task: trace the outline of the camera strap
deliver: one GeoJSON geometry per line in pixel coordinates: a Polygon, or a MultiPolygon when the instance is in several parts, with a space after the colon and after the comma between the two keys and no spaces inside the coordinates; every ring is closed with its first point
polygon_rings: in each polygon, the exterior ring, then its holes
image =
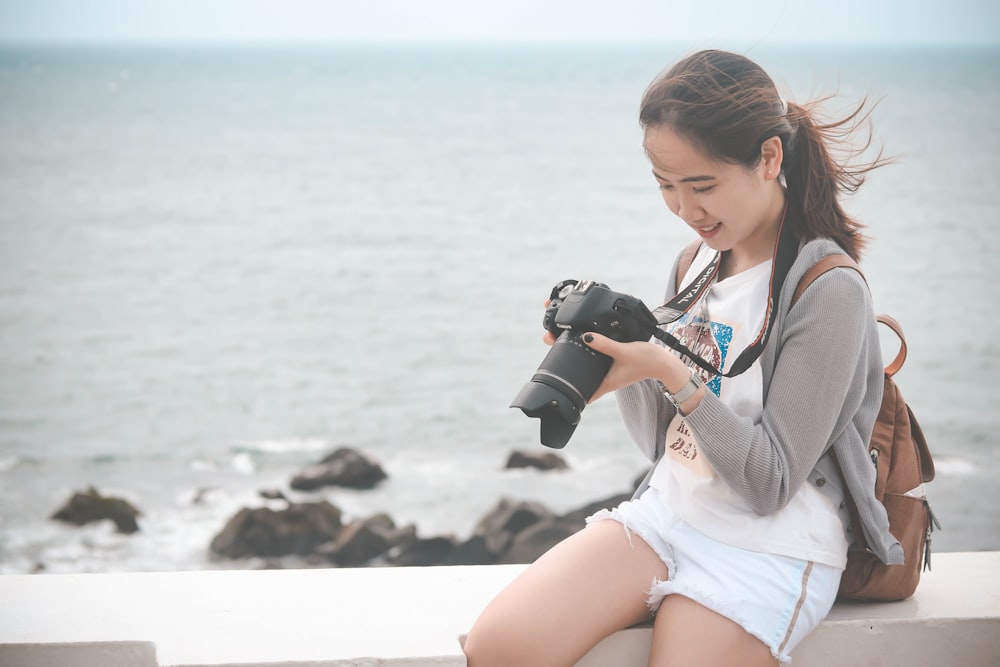
{"type": "MultiPolygon", "coordinates": [[[[787,204],[779,226],[778,237],[775,244],[769,287],[769,296],[763,324],[758,336],[735,360],[728,371],[724,372],[692,351],[671,334],[657,326],[651,334],[698,366],[715,376],[732,378],[748,370],[764,350],[775,320],[774,310],[779,298],[781,288],[798,253],[798,243],[784,227],[787,204]]],[[[717,279],[722,253],[717,252],[706,268],[687,287],[666,303],[652,311],[657,323],[662,325],[674,322],[691,309],[717,279]]]]}
{"type": "MultiPolygon", "coordinates": [[[[672,298],[652,312],[658,324],[663,325],[674,322],[691,309],[716,280],[721,263],[722,253],[717,251],[715,255],[699,276],[698,276],[682,290],[672,298]]],[[[695,249],[695,255],[700,247],[695,249]]]]}

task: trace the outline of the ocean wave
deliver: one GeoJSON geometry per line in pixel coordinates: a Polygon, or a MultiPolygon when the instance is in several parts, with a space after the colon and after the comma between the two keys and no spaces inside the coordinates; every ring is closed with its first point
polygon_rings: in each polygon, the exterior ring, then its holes
{"type": "Polygon", "coordinates": [[[967,459],[952,457],[944,457],[940,458],[935,458],[934,465],[935,471],[938,475],[953,477],[964,477],[977,475],[979,471],[975,463],[967,459]]]}
{"type": "Polygon", "coordinates": [[[241,443],[232,448],[236,454],[275,454],[320,452],[331,449],[335,446],[325,439],[315,438],[291,438],[287,439],[278,439],[264,440],[246,443],[241,443]]]}

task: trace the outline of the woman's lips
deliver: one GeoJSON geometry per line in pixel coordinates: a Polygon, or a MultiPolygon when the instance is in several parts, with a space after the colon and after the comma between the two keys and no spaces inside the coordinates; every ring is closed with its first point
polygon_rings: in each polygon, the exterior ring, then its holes
{"type": "Polygon", "coordinates": [[[708,227],[695,227],[696,232],[703,238],[710,238],[717,234],[721,227],[721,223],[716,223],[708,227]]]}

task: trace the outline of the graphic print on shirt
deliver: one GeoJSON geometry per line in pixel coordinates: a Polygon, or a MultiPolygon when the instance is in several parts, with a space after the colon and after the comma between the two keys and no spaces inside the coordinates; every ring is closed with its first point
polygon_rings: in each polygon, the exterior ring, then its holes
{"type": "MultiPolygon", "coordinates": [[[[733,337],[733,330],[731,326],[705,319],[690,312],[684,314],[675,324],[671,332],[683,345],[717,368],[723,368],[733,337]]],[[[719,397],[721,390],[721,377],[716,375],[709,379],[706,371],[692,365],[693,370],[698,373],[708,389],[719,397]]]]}
{"type": "MultiPolygon", "coordinates": [[[[684,345],[717,368],[723,367],[733,336],[733,327],[710,321],[689,312],[678,321],[671,332],[684,345]]],[[[697,440],[681,414],[677,413],[669,425],[666,434],[666,451],[674,460],[702,477],[713,477],[715,473],[705,459],[699,456],[697,440]]],[[[694,371],[698,373],[708,389],[719,396],[721,389],[721,377],[717,376],[707,377],[709,373],[695,366],[694,371]]]]}

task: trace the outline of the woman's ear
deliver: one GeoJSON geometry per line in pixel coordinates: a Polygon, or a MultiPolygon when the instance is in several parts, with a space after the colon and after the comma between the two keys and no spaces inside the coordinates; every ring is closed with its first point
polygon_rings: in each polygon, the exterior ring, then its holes
{"type": "Polygon", "coordinates": [[[762,174],[766,180],[773,180],[779,176],[781,169],[783,157],[783,151],[781,141],[779,137],[775,136],[764,141],[761,146],[761,162],[762,174]]]}

